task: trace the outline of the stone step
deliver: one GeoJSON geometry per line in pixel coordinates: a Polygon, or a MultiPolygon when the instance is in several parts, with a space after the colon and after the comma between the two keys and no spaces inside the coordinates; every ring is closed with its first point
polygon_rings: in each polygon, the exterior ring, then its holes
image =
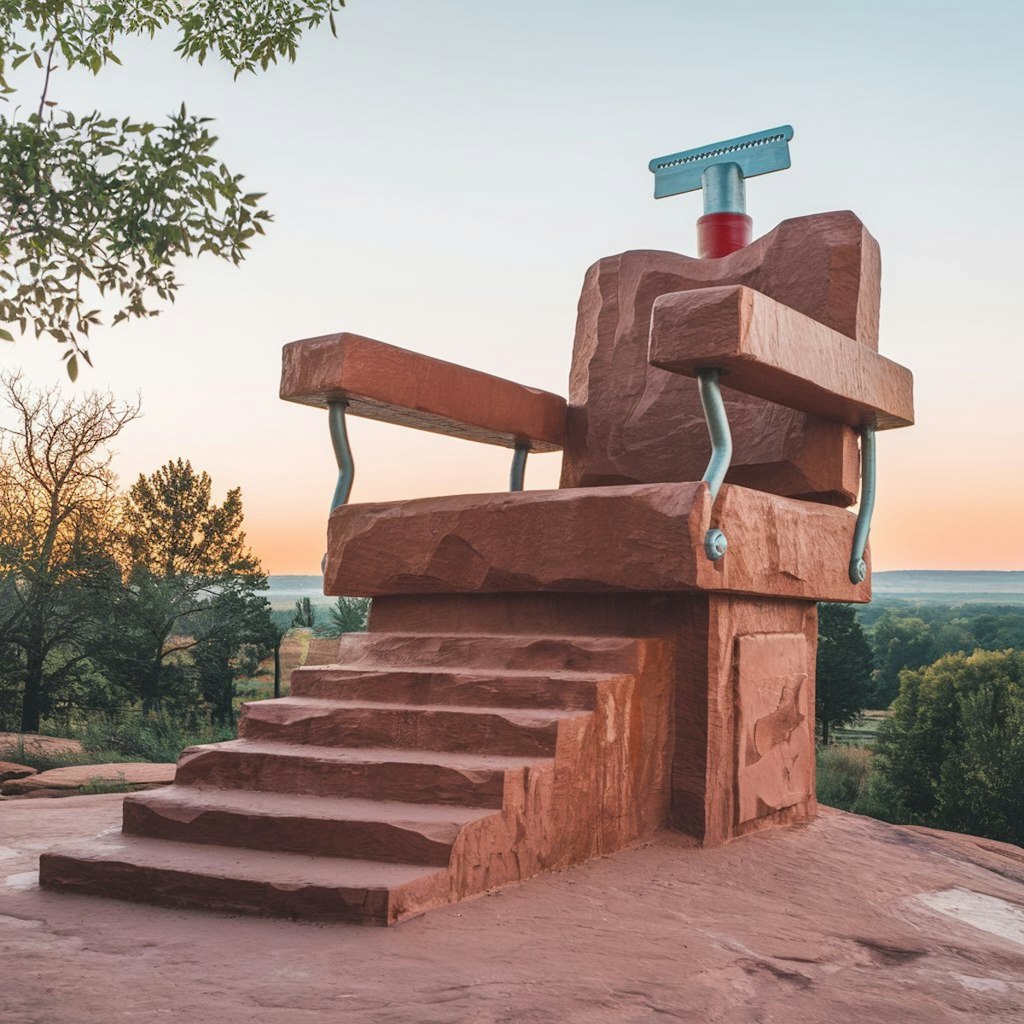
{"type": "Polygon", "coordinates": [[[620,678],[616,675],[567,671],[477,670],[422,668],[368,669],[334,666],[298,668],[291,677],[291,696],[397,703],[516,708],[549,708],[567,710],[592,710],[595,706],[598,687],[601,681],[620,678]]]}
{"type": "Polygon", "coordinates": [[[548,764],[548,758],[367,747],[321,747],[301,744],[262,742],[241,739],[213,745],[189,748],[182,755],[174,782],[200,788],[245,789],[266,792],[299,793],[322,797],[343,796],[492,808],[502,807],[505,771],[548,764]]]}
{"type": "Polygon", "coordinates": [[[340,640],[338,663],[349,667],[446,667],[470,669],[483,668],[508,670],[591,671],[620,673],[636,671],[639,662],[642,645],[649,641],[629,637],[516,635],[438,634],[374,633],[347,633],[340,640]]]}
{"type": "Polygon", "coordinates": [[[408,914],[443,901],[446,873],[430,866],[332,858],[163,841],[121,833],[43,853],[40,858],[40,883],[45,887],[170,906],[200,908],[229,913],[242,913],[387,925],[408,914]]]}
{"type": "Polygon", "coordinates": [[[554,753],[559,722],[587,712],[508,709],[428,705],[412,707],[406,704],[327,700],[292,697],[246,704],[238,733],[245,739],[280,741],[302,744],[375,747],[384,746],[458,752],[472,752],[526,756],[550,756],[554,753]]]}
{"type": "Polygon", "coordinates": [[[139,794],[125,799],[123,827],[125,833],[163,840],[301,854],[447,867],[452,847],[463,826],[492,812],[475,808],[348,798],[306,796],[236,790],[205,790],[174,786],[167,790],[139,794]]]}

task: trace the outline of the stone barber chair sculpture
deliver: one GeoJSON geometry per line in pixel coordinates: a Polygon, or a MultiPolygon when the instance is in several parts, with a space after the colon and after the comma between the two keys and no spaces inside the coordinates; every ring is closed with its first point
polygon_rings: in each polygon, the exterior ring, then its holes
{"type": "Polygon", "coordinates": [[[185,751],[173,787],[127,798],[123,834],[43,855],[43,885],[186,906],[382,923],[629,845],[667,826],[709,845],[814,815],[814,689],[817,601],[869,601],[866,540],[873,495],[874,431],[913,421],[911,374],[878,354],[879,247],[852,213],[833,213],[790,220],[740,250],[716,260],[640,250],[602,259],[587,272],[580,300],[568,400],[356,335],[330,335],[285,346],[281,397],[328,410],[341,473],[329,523],[324,592],[374,598],[368,633],[343,636],[336,665],[298,669],[288,698],[247,704],[236,741],[185,751]],[[514,454],[511,492],[347,505],[353,465],[343,425],[354,414],[510,448],[514,454]],[[521,491],[528,451],[564,450],[559,490],[521,491]],[[861,467],[865,484],[859,518],[845,508],[857,500],[861,467]]]}

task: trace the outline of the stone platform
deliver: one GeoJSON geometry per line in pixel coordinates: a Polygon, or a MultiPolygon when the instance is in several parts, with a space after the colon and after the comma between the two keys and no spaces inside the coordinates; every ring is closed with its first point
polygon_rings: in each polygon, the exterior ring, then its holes
{"type": "Polygon", "coordinates": [[[47,848],[118,831],[122,797],[112,795],[4,803],[0,812],[0,960],[5,966],[0,1015],[6,1024],[187,1021],[191,1024],[637,1024],[672,1021],[898,1024],[1009,1024],[1024,1019],[1024,850],[960,836],[903,828],[825,809],[812,824],[752,835],[715,849],[691,849],[680,834],[659,833],[643,845],[407,921],[400,929],[353,929],[176,910],[42,890],[37,885],[37,857],[47,848]]]}

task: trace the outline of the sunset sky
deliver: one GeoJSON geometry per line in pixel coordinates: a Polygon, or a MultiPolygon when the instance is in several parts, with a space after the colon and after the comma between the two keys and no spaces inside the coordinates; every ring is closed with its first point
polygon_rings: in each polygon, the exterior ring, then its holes
{"type": "MultiPolygon", "coordinates": [[[[253,191],[265,191],[276,222],[240,269],[208,257],[180,268],[185,285],[175,306],[154,320],[97,332],[79,384],[143,397],[144,416],[120,438],[116,465],[124,484],[178,455],[211,472],[217,491],[242,486],[250,543],[271,573],[318,573],[335,473],[325,414],[277,399],[281,344],[345,329],[565,394],[578,292],[586,268],[601,256],[636,247],[693,252],[698,194],[654,202],[647,162],[654,156],[785,123],[795,126],[791,170],[750,182],[747,202],[759,235],[787,217],[838,209],[855,210],[881,244],[883,260],[882,352],[915,371],[918,426],[879,436],[879,498],[872,538],[875,568],[1024,569],[1023,261],[1024,21],[1019,4],[916,2],[698,4],[664,0],[528,0],[514,4],[440,0],[353,0],[338,18],[338,40],[325,29],[303,40],[297,63],[234,82],[222,65],[188,66],[173,55],[170,37],[121,46],[122,68],[57,77],[50,93],[63,106],[157,120],[180,105],[215,118],[222,157],[253,191]]],[[[508,451],[364,421],[350,423],[357,468],[353,501],[503,489],[507,485],[508,451]]],[[[0,368],[21,366],[36,385],[64,379],[56,344],[26,340],[0,349],[0,368]]],[[[555,486],[559,456],[531,456],[527,487],[555,486]]]]}

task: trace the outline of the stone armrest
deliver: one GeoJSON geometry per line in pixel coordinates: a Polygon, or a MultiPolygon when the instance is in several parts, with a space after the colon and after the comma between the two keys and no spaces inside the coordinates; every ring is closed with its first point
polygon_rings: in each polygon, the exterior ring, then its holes
{"type": "Polygon", "coordinates": [[[354,334],[342,333],[293,342],[284,347],[280,398],[322,408],[333,402],[347,402],[347,413],[485,443],[545,453],[562,449],[567,402],[559,396],[354,334]]]}
{"type": "Polygon", "coordinates": [[[724,286],[663,294],[654,303],[651,322],[649,360],[655,367],[695,377],[701,369],[721,369],[721,385],[812,415],[852,426],[885,429],[913,424],[913,379],[910,371],[860,343],[763,294],[743,286],[724,286]]]}

